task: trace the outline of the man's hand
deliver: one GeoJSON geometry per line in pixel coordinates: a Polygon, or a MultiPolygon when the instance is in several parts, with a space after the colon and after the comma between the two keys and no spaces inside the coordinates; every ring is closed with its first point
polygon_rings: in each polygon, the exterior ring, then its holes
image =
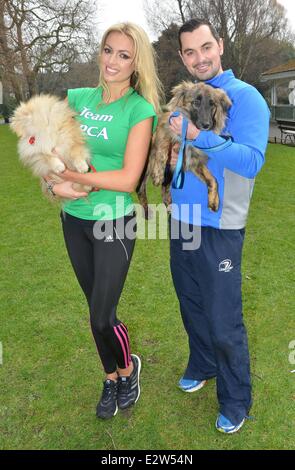
{"type": "Polygon", "coordinates": [[[79,192],[74,190],[72,186],[72,182],[68,181],[63,181],[62,183],[58,183],[54,184],[53,189],[54,193],[58,196],[62,198],[74,200],[76,200],[80,198],[88,196],[88,192],[79,192]]]}
{"type": "MultiPolygon", "coordinates": [[[[183,115],[179,115],[179,116],[171,118],[170,123],[170,129],[176,134],[180,136],[181,136],[182,132],[183,115]]],[[[188,140],[192,140],[196,139],[200,132],[200,130],[196,127],[194,125],[191,121],[188,121],[188,126],[187,130],[186,137],[188,140]]]]}

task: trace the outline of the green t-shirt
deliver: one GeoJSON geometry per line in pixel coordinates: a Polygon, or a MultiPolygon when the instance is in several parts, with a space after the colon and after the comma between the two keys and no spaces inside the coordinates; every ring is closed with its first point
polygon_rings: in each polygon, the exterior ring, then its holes
{"type": "MultiPolygon", "coordinates": [[[[76,118],[80,121],[82,130],[85,135],[86,141],[91,153],[91,165],[98,171],[108,171],[122,169],[125,150],[130,129],[139,122],[150,117],[154,117],[153,132],[157,124],[157,117],[153,106],[149,103],[131,87],[126,94],[116,101],[106,104],[101,101],[102,93],[102,87],[97,88],[81,88],[68,90],[68,97],[69,105],[79,114],[76,118]]],[[[95,220],[107,220],[116,219],[130,213],[133,209],[133,204],[131,194],[126,192],[113,191],[100,189],[89,193],[88,197],[68,201],[63,203],[63,210],[71,215],[82,219],[95,220]]]]}

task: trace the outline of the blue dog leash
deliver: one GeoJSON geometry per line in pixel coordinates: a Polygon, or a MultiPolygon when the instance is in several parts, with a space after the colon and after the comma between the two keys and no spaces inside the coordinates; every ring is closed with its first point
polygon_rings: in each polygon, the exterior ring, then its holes
{"type": "MultiPolygon", "coordinates": [[[[178,189],[182,188],[184,180],[184,174],[182,170],[184,151],[186,143],[186,136],[188,125],[188,120],[184,115],[183,117],[182,129],[181,140],[181,144],[179,150],[177,162],[172,181],[172,186],[174,189],[178,189]]],[[[169,124],[171,119],[180,115],[180,112],[177,111],[172,113],[169,119],[169,124]]]]}
{"type": "MultiPolygon", "coordinates": [[[[188,119],[183,115],[182,131],[181,136],[181,143],[178,156],[176,167],[173,175],[172,184],[173,189],[181,189],[183,185],[184,179],[184,173],[182,170],[184,152],[186,143],[194,141],[186,139],[186,135],[188,126],[188,119]]],[[[198,147],[198,149],[204,151],[217,152],[223,150],[228,147],[232,144],[232,140],[230,136],[221,136],[226,140],[222,143],[214,147],[206,148],[202,147],[198,147]]],[[[178,111],[172,113],[169,119],[169,124],[172,118],[177,117],[182,114],[178,111]]]]}

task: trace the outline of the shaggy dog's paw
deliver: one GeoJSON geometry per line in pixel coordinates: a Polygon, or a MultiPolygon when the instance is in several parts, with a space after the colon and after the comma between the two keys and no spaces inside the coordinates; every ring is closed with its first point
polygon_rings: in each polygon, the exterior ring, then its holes
{"type": "Polygon", "coordinates": [[[150,220],[154,219],[154,213],[152,209],[148,206],[147,207],[143,207],[143,215],[146,220],[150,220]]]}
{"type": "Polygon", "coordinates": [[[209,209],[213,212],[217,212],[219,208],[219,198],[218,193],[213,200],[209,201],[208,205],[209,209]]]}
{"type": "Polygon", "coordinates": [[[75,164],[76,170],[80,173],[87,173],[89,168],[86,162],[84,161],[80,161],[82,162],[79,162],[75,164]]]}

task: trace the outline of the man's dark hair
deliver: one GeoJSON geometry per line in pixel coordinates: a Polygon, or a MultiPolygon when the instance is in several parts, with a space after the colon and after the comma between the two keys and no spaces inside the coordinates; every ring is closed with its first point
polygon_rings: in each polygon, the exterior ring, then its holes
{"type": "Polygon", "coordinates": [[[198,18],[193,18],[185,23],[181,26],[178,32],[178,39],[179,43],[180,51],[182,50],[181,38],[181,34],[187,32],[192,32],[197,29],[201,26],[203,25],[207,25],[210,29],[211,33],[218,43],[220,39],[220,37],[213,25],[207,20],[206,19],[198,18]]]}

